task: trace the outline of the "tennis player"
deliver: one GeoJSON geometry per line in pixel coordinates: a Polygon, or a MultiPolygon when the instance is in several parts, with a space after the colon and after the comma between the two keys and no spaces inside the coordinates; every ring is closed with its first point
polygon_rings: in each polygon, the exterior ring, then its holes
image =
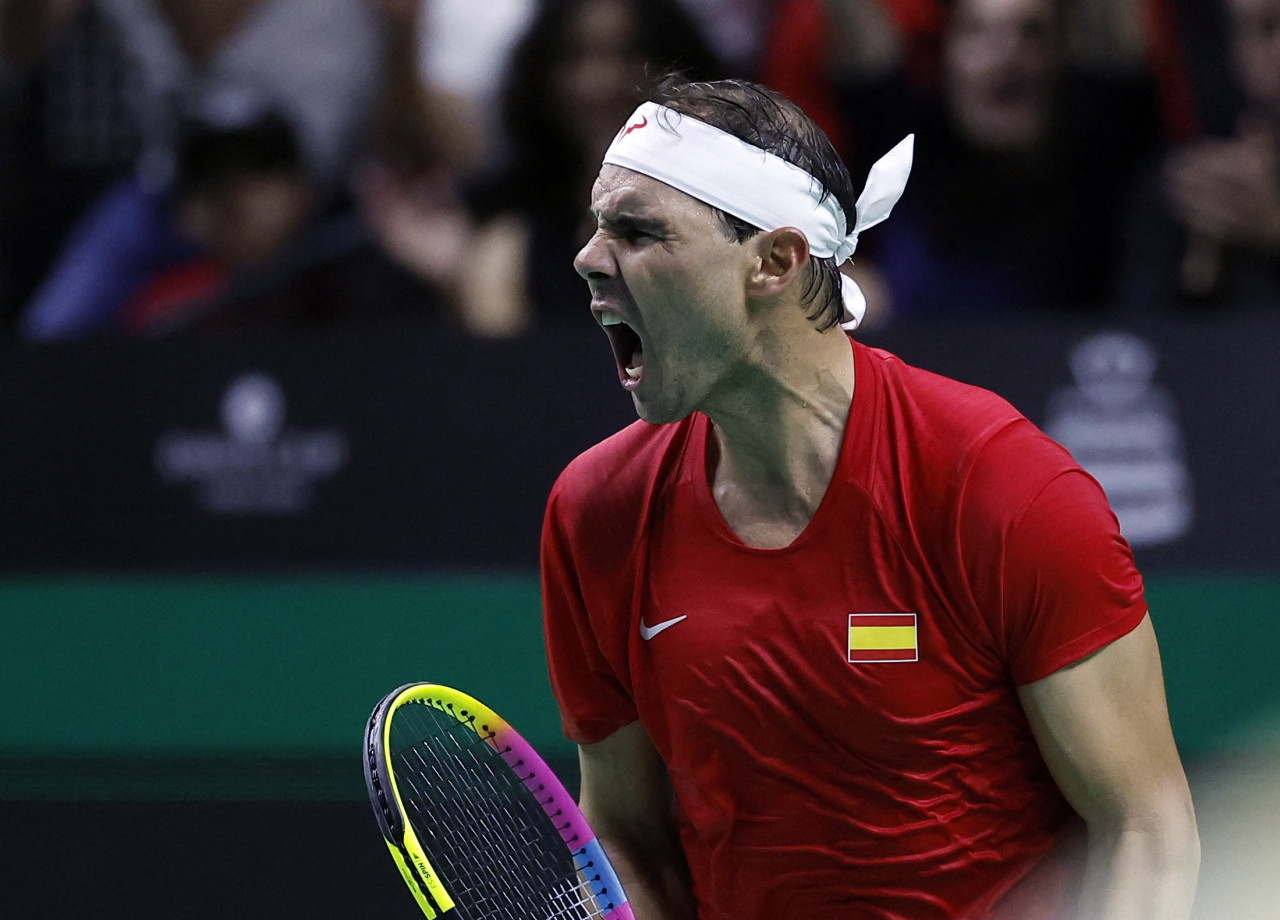
{"type": "Polygon", "coordinates": [[[880,160],[857,199],[849,174],[819,129],[793,104],[752,83],[682,84],[668,81],[625,123],[606,154],[590,203],[597,229],[575,260],[641,420],[577,457],[550,495],[543,537],[544,614],[551,678],[568,736],[580,745],[583,809],[615,861],[639,920],[801,920],[857,918],[1187,918],[1200,857],[1192,802],[1168,721],[1157,644],[1132,556],[1098,485],[1060,448],[996,395],[916,369],[845,334],[860,320],[865,301],[837,268],[851,257],[860,232],[888,216],[910,173],[911,138],[880,160]]]}

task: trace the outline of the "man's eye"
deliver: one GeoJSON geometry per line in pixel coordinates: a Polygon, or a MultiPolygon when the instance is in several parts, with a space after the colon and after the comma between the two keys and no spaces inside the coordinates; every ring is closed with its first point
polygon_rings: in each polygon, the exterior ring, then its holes
{"type": "Polygon", "coordinates": [[[644,243],[653,241],[658,239],[657,235],[651,232],[632,226],[622,228],[619,234],[622,239],[630,243],[644,243]]]}

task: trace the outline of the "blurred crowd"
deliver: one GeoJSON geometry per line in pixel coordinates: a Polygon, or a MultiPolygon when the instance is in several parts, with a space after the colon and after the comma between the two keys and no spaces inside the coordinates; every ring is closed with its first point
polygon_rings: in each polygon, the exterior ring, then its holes
{"type": "Polygon", "coordinates": [[[0,336],[41,343],[100,337],[441,323],[485,337],[513,337],[533,328],[586,320],[584,286],[572,269],[572,255],[590,233],[585,203],[604,148],[652,81],[673,70],[696,79],[740,77],[762,81],[793,98],[821,124],[860,180],[869,164],[906,133],[917,134],[916,170],[892,220],[866,236],[852,269],[869,295],[869,323],[1056,312],[1143,317],[1274,309],[1280,299],[1280,0],[482,0],[0,0],[0,336]]]}

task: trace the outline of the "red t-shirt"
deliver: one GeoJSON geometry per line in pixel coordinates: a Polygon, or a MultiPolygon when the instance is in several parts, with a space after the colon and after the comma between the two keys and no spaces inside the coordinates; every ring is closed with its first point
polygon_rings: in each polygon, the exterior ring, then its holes
{"type": "Polygon", "coordinates": [[[551,678],[569,739],[594,743],[639,718],[667,764],[681,809],[681,831],[703,920],[983,917],[1053,846],[1075,819],[1042,761],[1014,688],[1038,680],[1131,631],[1145,615],[1141,580],[1099,486],[1058,446],[994,394],[910,367],[895,357],[855,342],[855,393],[835,477],[807,529],[784,550],[744,546],[723,520],[708,487],[706,452],[711,423],[700,414],[664,427],[638,422],[581,455],[565,470],[550,497],[543,537],[544,614],[551,678]]]}

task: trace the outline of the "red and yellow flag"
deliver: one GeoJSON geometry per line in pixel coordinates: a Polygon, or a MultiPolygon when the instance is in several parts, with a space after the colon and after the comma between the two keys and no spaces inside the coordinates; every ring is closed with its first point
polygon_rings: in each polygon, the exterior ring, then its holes
{"type": "Polygon", "coordinates": [[[848,659],[850,663],[873,662],[912,662],[918,660],[917,613],[880,613],[876,614],[849,614],[848,659]]]}

